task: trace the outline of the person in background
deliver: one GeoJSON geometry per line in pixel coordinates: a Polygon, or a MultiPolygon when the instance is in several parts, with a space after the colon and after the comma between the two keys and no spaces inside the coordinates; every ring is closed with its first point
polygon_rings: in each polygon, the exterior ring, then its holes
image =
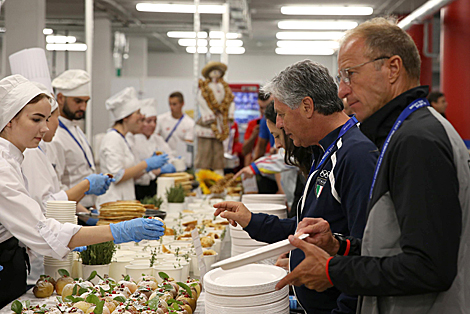
{"type": "MultiPolygon", "coordinates": [[[[367,200],[377,156],[377,150],[373,143],[363,135],[357,126],[357,119],[348,117],[343,111],[343,104],[337,93],[337,86],[325,67],[309,60],[304,60],[287,67],[263,87],[264,91],[273,95],[275,109],[277,114],[276,127],[283,130],[293,141],[295,146],[309,147],[315,145],[321,146],[321,150],[314,150],[314,159],[298,210],[297,217],[289,219],[280,219],[276,216],[251,213],[242,203],[232,202],[224,202],[213,205],[217,209],[214,214],[238,223],[254,240],[272,243],[283,240],[295,233],[298,222],[308,217],[324,217],[339,238],[353,234],[360,239],[363,235],[366,218],[367,200]]],[[[347,295],[334,288],[318,293],[303,286],[295,288],[296,296],[303,309],[309,313],[356,313],[357,299],[352,291],[347,295]]],[[[290,252],[290,270],[294,271],[304,259],[304,253],[298,249],[290,252]]],[[[340,248],[338,254],[349,254],[348,245],[340,248]]]]}
{"type": "Polygon", "coordinates": [[[428,86],[419,86],[421,62],[419,52],[412,38],[393,21],[382,18],[375,18],[361,24],[344,35],[338,54],[338,67],[339,97],[346,98],[361,124],[361,131],[374,142],[381,151],[369,197],[367,224],[362,241],[350,239],[350,249],[356,256],[338,256],[334,248],[342,245],[343,241],[333,238],[326,223],[322,219],[305,221],[299,224],[298,232],[310,234],[306,242],[291,236],[291,243],[305,252],[304,262],[278,283],[278,289],[287,284],[302,285],[321,292],[332,285],[341,291],[360,295],[358,313],[406,314],[443,313],[463,314],[469,312],[470,292],[470,249],[470,158],[465,144],[451,124],[428,104],[427,98],[428,86]]]}
{"type": "MultiPolygon", "coordinates": [[[[148,99],[140,100],[141,104],[140,112],[143,118],[141,133],[134,134],[131,132],[126,133],[126,139],[131,147],[133,153],[137,161],[143,161],[157,151],[161,153],[167,154],[170,159],[175,158],[174,153],[162,137],[155,133],[157,122],[157,112],[154,98],[150,98],[148,99]]],[[[135,189],[136,199],[141,200],[146,197],[153,197],[156,193],[156,178],[161,174],[168,173],[172,173],[176,171],[175,167],[170,162],[160,168],[151,171],[135,180],[135,189]]]]}
{"type": "Polygon", "coordinates": [[[0,80],[0,141],[0,222],[0,265],[4,266],[0,274],[0,309],[26,292],[27,285],[26,280],[27,275],[28,255],[25,247],[40,254],[58,259],[64,259],[73,248],[114,240],[115,244],[146,239],[158,240],[164,233],[163,224],[157,220],[141,218],[104,226],[84,227],[67,223],[63,224],[54,219],[45,219],[40,206],[29,194],[27,186],[35,182],[27,182],[22,173],[21,166],[23,159],[23,152],[28,148],[36,148],[47,131],[47,120],[51,114],[51,105],[49,97],[33,84],[21,75],[12,75],[0,80]]]}
{"type": "MultiPolygon", "coordinates": [[[[244,165],[247,166],[251,164],[255,159],[253,159],[254,155],[254,150],[258,142],[258,139],[261,119],[264,117],[266,108],[272,101],[271,95],[267,95],[262,92],[259,92],[257,101],[259,106],[260,117],[252,120],[248,122],[246,130],[244,136],[244,142],[242,148],[242,153],[245,157],[244,165]]],[[[264,144],[266,154],[269,153],[271,145],[271,141],[264,144]]]]}
{"type": "MultiPolygon", "coordinates": [[[[85,118],[86,107],[91,95],[90,88],[90,77],[88,73],[82,70],[77,70],[73,69],[64,72],[52,81],[52,86],[55,88],[57,101],[59,106],[59,127],[52,141],[46,144],[47,148],[47,155],[54,167],[60,182],[63,190],[67,190],[83,181],[85,177],[96,172],[93,151],[80,127],[78,123],[85,118]]],[[[96,202],[96,196],[91,194],[85,196],[80,202],[84,207],[88,208],[94,206],[96,202]]]]}
{"type": "Polygon", "coordinates": [[[443,116],[446,117],[445,112],[448,105],[444,94],[438,91],[432,91],[427,97],[427,98],[431,106],[438,112],[443,116]]]}
{"type": "Polygon", "coordinates": [[[137,161],[126,138],[127,132],[138,133],[141,131],[143,117],[140,113],[141,104],[137,98],[137,93],[133,87],[128,87],[109,98],[106,102],[106,108],[110,112],[114,122],[113,127],[109,130],[102,140],[100,151],[100,164],[103,172],[110,173],[114,176],[115,180],[111,185],[107,193],[98,197],[97,204],[100,205],[107,202],[111,202],[119,200],[136,200],[135,194],[134,181],[147,173],[164,166],[168,160],[168,154],[156,155],[155,151],[143,161],[137,161]]]}
{"type": "MultiPolygon", "coordinates": [[[[46,215],[47,202],[56,200],[61,201],[77,201],[77,212],[89,212],[78,202],[87,194],[101,195],[106,192],[113,179],[101,174],[91,174],[85,178],[82,182],[68,190],[61,190],[61,186],[53,167],[46,155],[47,148],[45,144],[51,141],[59,124],[59,115],[58,104],[45,86],[39,83],[31,82],[35,85],[46,95],[50,98],[52,102],[51,115],[47,122],[48,130],[39,144],[37,148],[28,148],[23,152],[24,158],[21,168],[25,177],[29,183],[28,186],[28,191],[30,195],[40,206],[43,214],[46,215]]],[[[28,276],[28,284],[35,284],[40,275],[44,274],[43,259],[40,254],[34,258],[30,258],[31,266],[30,273],[28,276]]],[[[97,218],[85,217],[84,220],[87,225],[96,225],[97,218]]]]}
{"type": "Polygon", "coordinates": [[[175,151],[177,155],[185,158],[187,167],[191,167],[192,163],[191,159],[191,155],[187,153],[187,142],[194,142],[194,128],[195,122],[188,115],[183,113],[184,99],[182,92],[172,92],[169,97],[169,102],[170,112],[167,112],[158,116],[158,124],[155,132],[162,137],[163,137],[173,151],[175,151]]]}

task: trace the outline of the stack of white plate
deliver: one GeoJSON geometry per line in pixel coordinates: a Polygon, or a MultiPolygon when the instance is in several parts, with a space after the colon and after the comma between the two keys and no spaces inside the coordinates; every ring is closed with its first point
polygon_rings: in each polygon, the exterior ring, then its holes
{"type": "MultiPolygon", "coordinates": [[[[76,210],[76,202],[72,201],[48,201],[46,211],[46,218],[53,218],[62,223],[70,223],[75,224],[77,223],[76,210]]],[[[44,266],[45,274],[55,278],[61,277],[58,273],[58,269],[65,269],[72,273],[73,258],[73,254],[70,252],[64,260],[58,260],[44,255],[44,266]]]]}
{"type": "Polygon", "coordinates": [[[244,203],[257,203],[270,204],[274,204],[285,205],[286,203],[286,198],[285,194],[244,194],[242,197],[241,201],[244,203]]]}
{"type": "Polygon", "coordinates": [[[289,309],[288,286],[278,291],[275,290],[275,286],[287,273],[284,269],[274,266],[254,264],[250,264],[229,270],[223,270],[219,268],[210,271],[204,276],[205,300],[205,314],[233,314],[231,313],[249,314],[253,313],[260,314],[289,314],[289,309]]]}
{"type": "MultiPolygon", "coordinates": [[[[240,226],[234,227],[230,225],[230,233],[232,245],[231,252],[231,256],[235,256],[258,248],[268,244],[264,242],[257,241],[251,238],[247,232],[243,230],[240,226]]],[[[268,214],[275,215],[282,219],[287,218],[286,207],[285,205],[269,204],[263,204],[257,203],[259,204],[244,204],[251,212],[256,213],[264,213],[268,214]]]]}

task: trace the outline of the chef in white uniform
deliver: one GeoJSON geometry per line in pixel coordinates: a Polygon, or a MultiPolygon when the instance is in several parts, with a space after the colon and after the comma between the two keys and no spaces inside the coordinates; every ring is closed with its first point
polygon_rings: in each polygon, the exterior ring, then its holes
{"type": "Polygon", "coordinates": [[[126,133],[131,132],[135,134],[141,132],[142,122],[142,116],[140,112],[141,104],[137,98],[137,93],[133,87],[128,87],[109,98],[106,102],[106,107],[109,112],[114,122],[113,126],[102,139],[100,150],[100,159],[101,171],[113,174],[116,181],[112,183],[107,193],[98,197],[97,204],[100,205],[104,203],[120,200],[135,200],[134,180],[151,171],[160,168],[166,164],[168,160],[167,154],[156,156],[155,153],[148,156],[144,161],[137,161],[126,138],[126,133]]]}
{"type": "Polygon", "coordinates": [[[162,223],[156,220],[140,218],[107,226],[83,227],[67,223],[62,224],[53,219],[46,219],[43,214],[38,203],[30,197],[27,188],[28,184],[35,184],[26,180],[22,172],[23,153],[26,148],[36,148],[48,129],[46,121],[51,113],[51,104],[48,96],[21,75],[13,75],[0,80],[0,149],[0,225],[0,264],[4,268],[0,273],[0,309],[26,291],[26,272],[28,261],[25,246],[40,254],[60,259],[65,258],[72,248],[80,246],[114,240],[115,243],[120,243],[145,239],[158,239],[163,233],[162,223]]]}
{"type": "Polygon", "coordinates": [[[157,112],[154,98],[149,98],[147,99],[140,100],[141,104],[140,112],[144,117],[141,133],[134,134],[130,132],[127,133],[126,138],[132,150],[137,161],[141,161],[147,158],[157,151],[168,154],[170,162],[159,169],[154,170],[136,180],[135,181],[135,188],[136,198],[140,200],[147,196],[153,197],[156,193],[156,177],[161,174],[177,172],[171,161],[176,155],[162,137],[155,133],[157,122],[157,112]]]}
{"type": "MultiPolygon", "coordinates": [[[[76,185],[89,175],[96,172],[92,149],[84,134],[78,125],[79,121],[85,118],[85,111],[91,95],[90,90],[90,77],[88,73],[82,70],[77,70],[73,69],[64,72],[52,81],[52,85],[55,89],[60,112],[59,123],[59,127],[51,143],[46,144],[48,147],[47,155],[53,164],[58,177],[62,185],[62,189],[66,190],[76,185]]],[[[87,195],[79,202],[84,206],[88,208],[95,205],[96,200],[96,196],[92,195],[87,195]]]]}

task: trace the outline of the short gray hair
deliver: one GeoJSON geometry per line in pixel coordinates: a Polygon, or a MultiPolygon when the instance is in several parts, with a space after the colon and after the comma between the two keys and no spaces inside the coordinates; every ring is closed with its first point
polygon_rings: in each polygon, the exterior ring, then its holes
{"type": "Polygon", "coordinates": [[[320,64],[309,60],[302,60],[288,67],[277,75],[262,88],[263,92],[271,94],[280,101],[288,106],[292,109],[297,109],[300,105],[303,98],[308,97],[312,98],[314,105],[314,109],[323,115],[329,115],[343,110],[344,108],[342,101],[338,96],[338,90],[333,78],[330,76],[327,68],[320,64]]]}

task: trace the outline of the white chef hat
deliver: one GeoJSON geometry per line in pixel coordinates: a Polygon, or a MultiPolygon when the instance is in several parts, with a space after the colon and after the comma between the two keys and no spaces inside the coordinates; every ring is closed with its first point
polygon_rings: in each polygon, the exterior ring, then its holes
{"type": "Polygon", "coordinates": [[[61,93],[65,96],[70,97],[91,97],[90,76],[86,71],[77,69],[72,69],[64,72],[52,81],[52,85],[56,90],[57,94],[61,93]]]}
{"type": "Polygon", "coordinates": [[[120,120],[130,115],[134,112],[141,108],[141,104],[137,97],[137,91],[132,87],[128,87],[107,99],[105,104],[108,111],[110,111],[112,118],[115,122],[120,120]]]}
{"type": "Polygon", "coordinates": [[[30,101],[35,97],[43,92],[31,82],[19,74],[15,74],[4,78],[5,79],[0,80],[0,131],[2,131],[5,127],[27,104],[30,101]]]}
{"type": "Polygon", "coordinates": [[[35,86],[39,88],[42,92],[43,93],[50,97],[51,109],[51,113],[55,111],[58,107],[58,104],[53,95],[47,87],[39,82],[31,81],[35,86]]]}
{"type": "Polygon", "coordinates": [[[147,117],[157,116],[156,103],[155,99],[151,98],[147,98],[147,99],[140,100],[141,106],[141,114],[145,115],[147,117]]]}
{"type": "Polygon", "coordinates": [[[46,56],[44,49],[40,48],[31,48],[27,49],[24,49],[13,54],[9,56],[10,67],[12,74],[19,74],[33,82],[38,82],[45,86],[48,91],[46,94],[50,95],[53,91],[52,87],[50,74],[47,61],[46,56]]]}

